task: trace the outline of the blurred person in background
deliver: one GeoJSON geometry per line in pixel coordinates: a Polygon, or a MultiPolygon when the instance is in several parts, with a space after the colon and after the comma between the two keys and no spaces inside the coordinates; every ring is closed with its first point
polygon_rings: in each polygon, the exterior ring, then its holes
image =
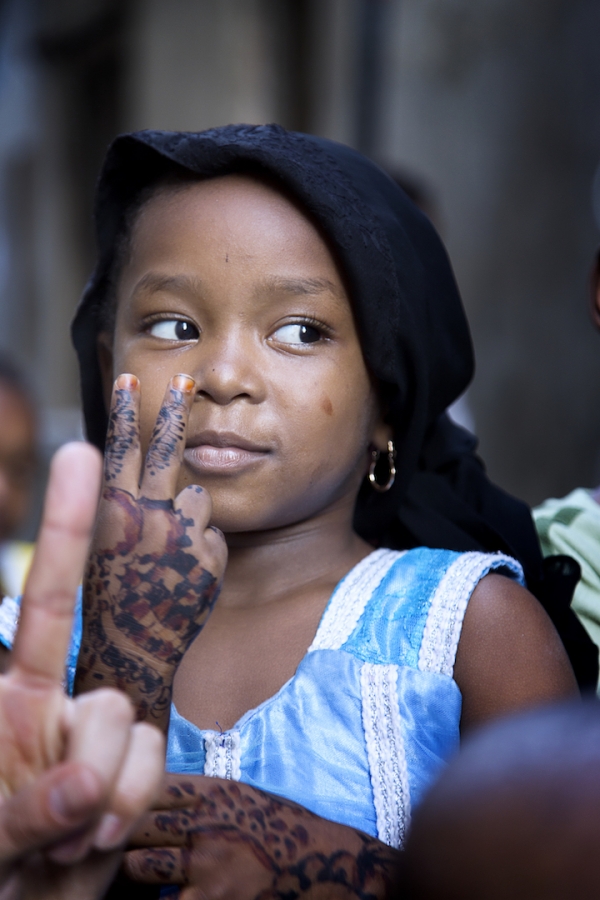
{"type": "MultiPolygon", "coordinates": [[[[561,499],[550,498],[532,511],[544,555],[567,554],[577,560],[581,568],[581,579],[576,587],[572,607],[596,645],[600,648],[600,485],[593,488],[578,487],[561,499]]],[[[592,317],[596,326],[600,331],[600,249],[597,254],[591,281],[591,303],[592,317]]],[[[597,689],[600,695],[600,681],[597,689]]]]}
{"type": "Polygon", "coordinates": [[[33,400],[24,379],[12,362],[0,357],[0,590],[3,595],[14,597],[21,593],[31,561],[33,544],[16,539],[25,524],[31,504],[37,456],[37,419],[33,400]]]}
{"type": "Polygon", "coordinates": [[[463,745],[416,811],[408,837],[403,865],[411,900],[585,900],[600,896],[600,870],[597,864],[597,849],[600,838],[600,705],[597,700],[554,706],[506,718],[482,729],[463,745]]]}

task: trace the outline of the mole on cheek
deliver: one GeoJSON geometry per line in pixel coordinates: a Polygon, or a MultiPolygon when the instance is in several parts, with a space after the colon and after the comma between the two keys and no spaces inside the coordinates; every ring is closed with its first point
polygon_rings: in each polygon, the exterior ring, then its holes
{"type": "Polygon", "coordinates": [[[321,408],[326,415],[331,416],[333,413],[333,407],[331,402],[329,398],[324,394],[321,399],[320,404],[321,408]]]}

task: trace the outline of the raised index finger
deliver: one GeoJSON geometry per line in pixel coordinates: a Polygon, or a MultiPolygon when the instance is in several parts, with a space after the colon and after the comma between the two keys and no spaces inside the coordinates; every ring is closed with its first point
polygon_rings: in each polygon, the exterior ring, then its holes
{"type": "Polygon", "coordinates": [[[72,629],[76,592],[81,580],[95,517],[100,486],[101,456],[95,448],[83,443],[72,443],[59,448],[52,461],[42,520],[30,573],[25,586],[18,630],[16,635],[10,670],[16,674],[61,683],[64,676],[65,659],[72,629]]]}

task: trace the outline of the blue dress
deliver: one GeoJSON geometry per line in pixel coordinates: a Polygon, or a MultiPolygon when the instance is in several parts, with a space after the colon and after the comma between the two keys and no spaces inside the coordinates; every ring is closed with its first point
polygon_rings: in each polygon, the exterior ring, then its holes
{"type": "MultiPolygon", "coordinates": [[[[296,801],[320,816],[362,830],[395,847],[401,846],[413,809],[446,760],[458,748],[461,696],[452,675],[463,619],[472,592],[482,577],[494,569],[523,583],[520,565],[505,555],[417,548],[409,551],[375,550],[359,563],[337,585],[326,608],[313,641],[294,675],[275,695],[247,713],[228,731],[201,730],[172,708],[167,747],[167,771],[231,778],[296,801]]],[[[0,640],[10,645],[16,622],[16,603],[0,606],[0,640]]],[[[72,681],[81,634],[81,616],[79,612],[67,663],[68,681],[72,681]]]]}

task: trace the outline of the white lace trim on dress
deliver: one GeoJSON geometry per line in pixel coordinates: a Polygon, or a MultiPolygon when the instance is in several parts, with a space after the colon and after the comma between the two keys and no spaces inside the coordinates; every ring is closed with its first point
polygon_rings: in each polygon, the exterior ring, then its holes
{"type": "Polygon", "coordinates": [[[212,733],[204,736],[206,754],[204,770],[204,776],[217,777],[239,781],[241,776],[240,766],[241,760],[241,746],[239,730],[221,733],[212,733]]]}
{"type": "Polygon", "coordinates": [[[402,734],[397,694],[398,667],[390,664],[386,665],[364,663],[361,670],[362,715],[377,822],[378,838],[388,845],[397,848],[402,846],[410,820],[410,796],[405,749],[402,734]]]}
{"type": "Polygon", "coordinates": [[[493,569],[502,568],[507,570],[516,577],[522,577],[522,567],[513,559],[503,554],[489,554],[478,552],[467,552],[462,554],[448,569],[440,581],[431,602],[425,626],[418,659],[418,668],[422,671],[434,672],[452,676],[463,620],[469,600],[474,589],[483,576],[493,569]]]}
{"type": "Polygon", "coordinates": [[[358,563],[348,574],[336,590],[324,614],[314,639],[307,652],[318,650],[336,650],[341,648],[353,632],[370,598],[392,566],[406,551],[394,551],[387,549],[380,549],[374,551],[358,563]]]}

